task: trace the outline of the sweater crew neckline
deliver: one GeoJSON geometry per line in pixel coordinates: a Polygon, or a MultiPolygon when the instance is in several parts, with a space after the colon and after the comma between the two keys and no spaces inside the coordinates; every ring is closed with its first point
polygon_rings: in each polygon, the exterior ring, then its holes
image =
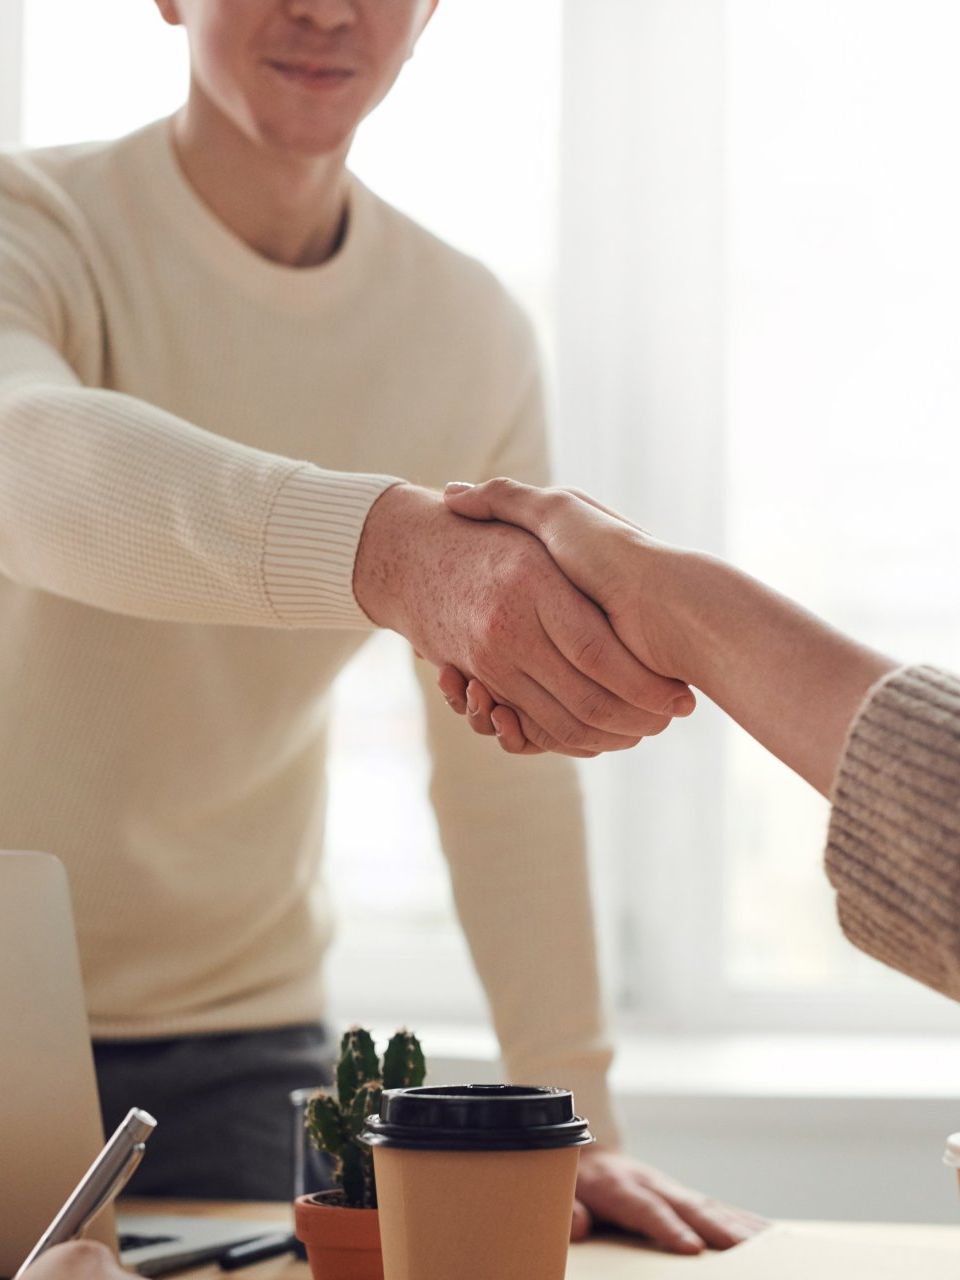
{"type": "Polygon", "coordinates": [[[187,241],[206,266],[246,294],[278,310],[301,314],[321,311],[334,304],[359,283],[369,265],[373,226],[371,203],[373,195],[348,171],[346,226],[340,246],[332,257],[317,266],[293,266],[272,261],[252,248],[222,222],[197,193],[182,170],[175,151],[172,115],[148,125],[131,139],[138,145],[151,185],[158,190],[158,211],[182,241],[187,241]]]}

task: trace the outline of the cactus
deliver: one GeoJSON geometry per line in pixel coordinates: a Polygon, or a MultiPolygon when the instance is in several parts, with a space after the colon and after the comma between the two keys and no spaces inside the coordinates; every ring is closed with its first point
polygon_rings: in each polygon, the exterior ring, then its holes
{"type": "Polygon", "coordinates": [[[424,1057],[419,1041],[412,1033],[405,1031],[398,1031],[391,1037],[384,1055],[383,1068],[383,1087],[387,1089],[406,1087],[417,1087],[422,1084],[425,1074],[425,1064],[424,1057]]]}
{"type": "Polygon", "coordinates": [[[363,1028],[353,1027],[343,1034],[336,1072],[336,1098],[329,1093],[318,1093],[308,1102],[306,1123],[313,1145],[332,1158],[334,1184],[340,1188],[347,1207],[376,1208],[377,1203],[371,1151],[357,1139],[368,1116],[379,1112],[383,1089],[421,1086],[425,1075],[424,1057],[418,1039],[408,1031],[398,1031],[391,1037],[384,1055],[382,1072],[372,1036],[363,1028]]]}

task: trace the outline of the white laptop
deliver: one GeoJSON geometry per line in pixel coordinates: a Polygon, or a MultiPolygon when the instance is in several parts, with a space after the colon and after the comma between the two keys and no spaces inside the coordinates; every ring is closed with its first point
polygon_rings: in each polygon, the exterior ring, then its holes
{"type": "MultiPolygon", "coordinates": [[[[67,877],[61,861],[46,853],[0,852],[0,1277],[12,1276],[101,1148],[103,1135],[67,877]]],[[[242,1241],[289,1228],[289,1222],[268,1223],[152,1216],[132,1217],[104,1211],[85,1234],[117,1248],[123,1264],[145,1275],[156,1275],[215,1256],[242,1241]]],[[[129,1107],[148,1105],[142,1099],[130,1097],[129,1107]]],[[[151,1159],[148,1141],[144,1161],[151,1159]]]]}

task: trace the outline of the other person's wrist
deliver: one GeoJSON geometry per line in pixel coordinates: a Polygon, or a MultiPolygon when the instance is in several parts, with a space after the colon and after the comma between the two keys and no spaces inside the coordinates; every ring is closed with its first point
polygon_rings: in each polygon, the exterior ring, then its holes
{"type": "Polygon", "coordinates": [[[627,628],[633,621],[643,639],[643,660],[659,674],[679,679],[705,690],[712,681],[709,674],[717,645],[722,643],[714,597],[719,587],[719,580],[728,566],[704,553],[670,545],[631,530],[632,542],[624,593],[614,611],[615,627],[621,616],[627,628]]]}
{"type": "Polygon", "coordinates": [[[775,593],[734,566],[705,552],[655,543],[647,549],[643,585],[648,603],[656,612],[656,658],[671,670],[667,673],[686,681],[717,701],[738,664],[745,649],[756,644],[757,631],[767,624],[768,597],[771,601],[775,593]]]}

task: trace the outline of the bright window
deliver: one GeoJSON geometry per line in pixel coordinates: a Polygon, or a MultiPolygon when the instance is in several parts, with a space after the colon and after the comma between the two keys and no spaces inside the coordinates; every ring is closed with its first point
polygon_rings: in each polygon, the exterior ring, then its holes
{"type": "MultiPolygon", "coordinates": [[[[960,667],[960,311],[960,171],[947,159],[960,117],[960,89],[954,53],[960,43],[960,8],[950,0],[805,0],[804,4],[736,0],[728,5],[727,124],[727,370],[728,386],[726,550],[737,562],[888,653],[960,667]]],[[[728,912],[724,955],[728,979],[737,986],[798,989],[869,985],[892,990],[896,982],[844,942],[835,927],[830,892],[812,851],[822,841],[828,806],[746,738],[731,731],[726,839],[728,912]]]]}
{"type": "MultiPolygon", "coordinates": [[[[593,490],[663,537],[725,555],[867,641],[904,659],[960,667],[960,509],[956,494],[960,444],[960,237],[960,174],[949,162],[960,106],[954,54],[960,35],[960,11],[951,0],[599,0],[587,7],[570,0],[566,14],[558,365],[563,476],[593,490]]],[[[622,1009],[641,1024],[683,1029],[958,1030],[958,1008],[863,956],[843,940],[821,862],[828,806],[707,704],[693,718],[629,756],[590,765],[609,964],[622,1009]]]]}

